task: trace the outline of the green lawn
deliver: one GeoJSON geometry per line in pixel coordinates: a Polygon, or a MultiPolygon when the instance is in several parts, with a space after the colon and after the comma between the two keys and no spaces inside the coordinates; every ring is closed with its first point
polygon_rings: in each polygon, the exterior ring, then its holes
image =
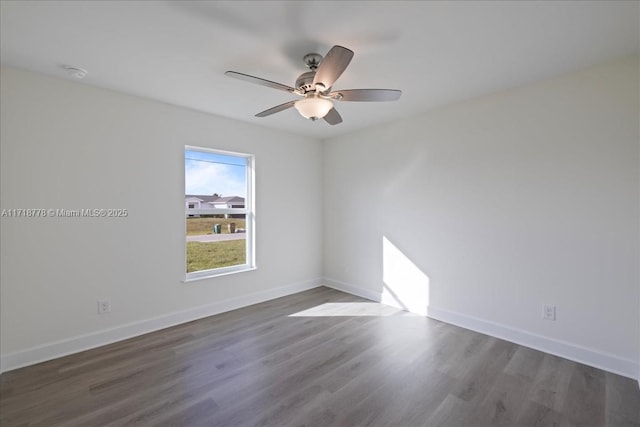
{"type": "Polygon", "coordinates": [[[245,224],[245,218],[231,218],[227,219],[221,218],[186,218],[186,235],[198,235],[213,234],[212,229],[215,224],[220,224],[221,228],[222,234],[228,234],[228,223],[235,223],[237,228],[246,229],[245,224]]]}
{"type": "Polygon", "coordinates": [[[246,262],[246,239],[239,239],[237,240],[215,242],[187,242],[187,273],[197,271],[236,265],[243,264],[246,262]]]}

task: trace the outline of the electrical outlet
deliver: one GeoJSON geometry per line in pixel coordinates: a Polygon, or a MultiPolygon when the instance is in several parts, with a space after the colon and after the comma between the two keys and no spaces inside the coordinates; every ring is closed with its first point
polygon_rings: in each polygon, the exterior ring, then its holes
{"type": "Polygon", "coordinates": [[[543,305],[543,319],[546,320],[555,321],[556,319],[556,307],[551,305],[543,305]]]}
{"type": "Polygon", "coordinates": [[[100,300],[97,302],[98,308],[98,314],[105,314],[111,312],[111,304],[110,300],[100,300]]]}

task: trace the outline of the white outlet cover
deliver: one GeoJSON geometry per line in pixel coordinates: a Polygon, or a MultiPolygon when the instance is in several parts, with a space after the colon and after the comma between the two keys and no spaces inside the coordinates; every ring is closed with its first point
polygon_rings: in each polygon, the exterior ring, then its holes
{"type": "Polygon", "coordinates": [[[551,305],[543,305],[543,319],[548,320],[555,321],[556,319],[556,307],[551,305]]]}
{"type": "Polygon", "coordinates": [[[109,300],[100,300],[97,302],[98,308],[98,314],[102,314],[109,313],[111,310],[111,305],[109,300]]]}

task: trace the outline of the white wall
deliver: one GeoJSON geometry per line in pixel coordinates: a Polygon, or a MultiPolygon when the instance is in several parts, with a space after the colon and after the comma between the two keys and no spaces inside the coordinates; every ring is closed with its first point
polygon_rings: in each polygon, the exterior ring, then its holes
{"type": "Polygon", "coordinates": [[[415,118],[329,140],[325,144],[324,266],[329,285],[424,312],[431,316],[635,377],[639,367],[639,221],[640,215],[638,58],[632,58],[429,112],[415,118]],[[541,319],[543,303],[557,306],[556,322],[541,319]]]}
{"type": "MultiPolygon", "coordinates": [[[[121,219],[1,218],[1,347],[4,370],[203,315],[318,285],[322,274],[322,151],[320,142],[76,83],[4,67],[1,72],[1,208],[127,208],[130,216],[121,219]],[[184,283],[184,144],[256,154],[257,270],[213,279],[184,283]],[[111,298],[112,313],[97,316],[97,299],[111,298]],[[282,210],[282,197],[296,200],[295,210],[282,210]]],[[[225,102],[213,94],[210,102],[225,102]]]]}

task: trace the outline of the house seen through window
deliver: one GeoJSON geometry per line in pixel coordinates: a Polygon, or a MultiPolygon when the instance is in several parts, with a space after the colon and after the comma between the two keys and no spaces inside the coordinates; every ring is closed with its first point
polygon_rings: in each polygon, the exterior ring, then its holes
{"type": "Polygon", "coordinates": [[[228,152],[188,146],[185,150],[185,205],[186,237],[186,271],[187,279],[212,276],[254,268],[253,249],[254,241],[253,190],[253,156],[246,154],[228,152]]]}

